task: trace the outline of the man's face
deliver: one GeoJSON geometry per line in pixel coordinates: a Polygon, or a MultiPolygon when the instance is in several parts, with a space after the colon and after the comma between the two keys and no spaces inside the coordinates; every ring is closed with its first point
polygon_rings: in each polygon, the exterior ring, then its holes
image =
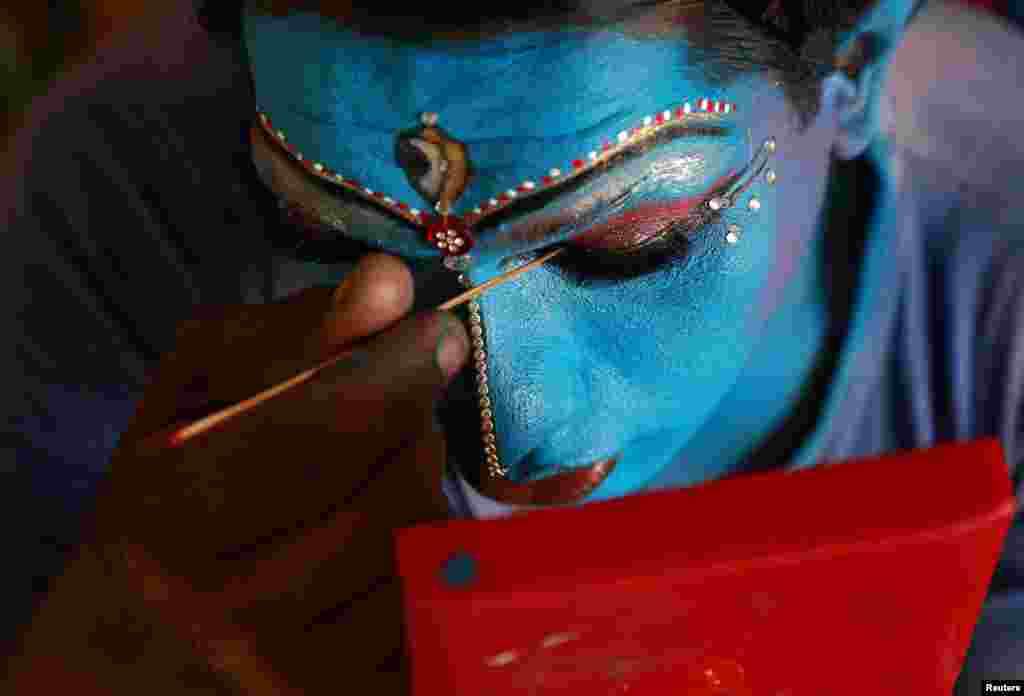
{"type": "MultiPolygon", "coordinates": [[[[562,29],[414,45],[351,33],[332,20],[309,14],[276,19],[250,18],[249,43],[258,100],[277,128],[307,129],[305,155],[389,198],[430,212],[430,204],[411,191],[408,178],[395,159],[395,138],[418,125],[417,114],[433,111],[445,132],[466,146],[474,174],[452,211],[461,216],[505,194],[502,213],[480,223],[467,277],[476,285],[520,264],[555,244],[569,247],[558,260],[489,291],[480,298],[489,404],[501,463],[520,481],[615,457],[617,466],[591,498],[618,496],[636,490],[686,452],[687,443],[713,419],[759,345],[765,320],[785,300],[783,290],[799,265],[813,262],[804,252],[815,232],[835,125],[826,110],[806,132],[797,132],[795,114],[771,75],[751,74],[724,87],[712,82],[681,30],[659,38],[615,30],[562,29]],[[622,132],[630,144],[629,153],[541,199],[536,193],[556,168],[563,177],[619,141],[622,132]],[[703,97],[736,107],[698,116],[703,97]],[[707,215],[709,200],[730,194],[732,205],[707,215]],[[670,122],[674,125],[645,140],[642,128],[670,122]]],[[[262,176],[278,195],[354,238],[406,257],[442,259],[420,230],[323,185],[259,128],[253,130],[253,154],[262,176]]]]}

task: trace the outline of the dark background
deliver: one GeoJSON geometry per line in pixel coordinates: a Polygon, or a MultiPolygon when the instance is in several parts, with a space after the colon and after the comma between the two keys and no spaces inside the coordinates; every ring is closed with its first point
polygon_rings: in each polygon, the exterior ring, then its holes
{"type": "Polygon", "coordinates": [[[5,141],[19,126],[24,109],[33,97],[46,91],[49,84],[64,71],[91,57],[107,39],[119,32],[132,30],[186,4],[190,0],[49,0],[45,2],[32,1],[0,3],[0,135],[5,141]]]}

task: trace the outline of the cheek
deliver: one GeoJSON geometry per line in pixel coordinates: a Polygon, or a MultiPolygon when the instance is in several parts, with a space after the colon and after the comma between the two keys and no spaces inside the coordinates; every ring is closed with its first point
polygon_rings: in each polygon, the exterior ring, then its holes
{"type": "Polygon", "coordinates": [[[712,225],[693,245],[689,258],[661,272],[612,287],[582,288],[565,283],[557,274],[544,268],[486,293],[481,302],[489,364],[489,378],[500,453],[514,461],[571,431],[584,451],[589,445],[580,439],[598,441],[613,449],[655,431],[672,431],[673,445],[681,448],[733,385],[757,340],[759,325],[755,310],[769,270],[775,262],[776,237],[772,199],[756,192],[762,208],[755,213],[748,208],[750,193],[744,194],[726,224],[712,225]],[[738,225],[737,244],[728,243],[729,224],[738,225]]]}

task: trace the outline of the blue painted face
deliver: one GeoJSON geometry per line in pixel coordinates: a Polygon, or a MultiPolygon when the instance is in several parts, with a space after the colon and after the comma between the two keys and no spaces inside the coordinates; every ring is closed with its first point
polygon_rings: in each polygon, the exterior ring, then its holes
{"type": "MultiPolygon", "coordinates": [[[[487,376],[500,460],[519,481],[617,456],[614,472],[590,497],[607,498],[638,490],[681,457],[693,482],[726,472],[745,449],[742,440],[761,436],[792,404],[821,336],[820,283],[811,261],[834,129],[827,111],[807,132],[797,133],[794,113],[769,76],[751,75],[723,87],[712,83],[683,38],[639,38],[616,31],[566,30],[414,47],[379,38],[360,37],[317,15],[299,14],[284,19],[247,17],[247,35],[258,103],[298,149],[389,198],[428,210],[393,159],[396,133],[417,126],[421,112],[436,112],[445,131],[467,145],[475,175],[452,211],[461,214],[527,181],[539,184],[552,168],[567,171],[622,132],[704,97],[736,104],[736,111],[699,124],[705,130],[655,144],[535,210],[514,214],[480,231],[468,277],[478,284],[522,262],[540,249],[571,239],[590,239],[589,253],[577,245],[559,261],[485,293],[480,302],[488,364],[487,376]],[[715,436],[716,424],[727,404],[743,403],[752,426],[715,436]],[[684,212],[706,209],[709,198],[735,189],[746,187],[720,214],[687,223],[684,212]],[[630,251],[594,248],[655,237],[655,246],[630,251]]],[[[437,255],[413,228],[374,213],[346,213],[347,233],[406,257],[437,255]]]]}

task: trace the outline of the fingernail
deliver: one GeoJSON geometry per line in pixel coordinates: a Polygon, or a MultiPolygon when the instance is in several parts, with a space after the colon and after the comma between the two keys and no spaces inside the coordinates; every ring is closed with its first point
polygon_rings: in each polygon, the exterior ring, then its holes
{"type": "Polygon", "coordinates": [[[447,379],[453,378],[466,362],[469,351],[469,341],[461,322],[448,312],[441,312],[444,319],[444,326],[441,333],[435,355],[438,366],[447,379]]]}

